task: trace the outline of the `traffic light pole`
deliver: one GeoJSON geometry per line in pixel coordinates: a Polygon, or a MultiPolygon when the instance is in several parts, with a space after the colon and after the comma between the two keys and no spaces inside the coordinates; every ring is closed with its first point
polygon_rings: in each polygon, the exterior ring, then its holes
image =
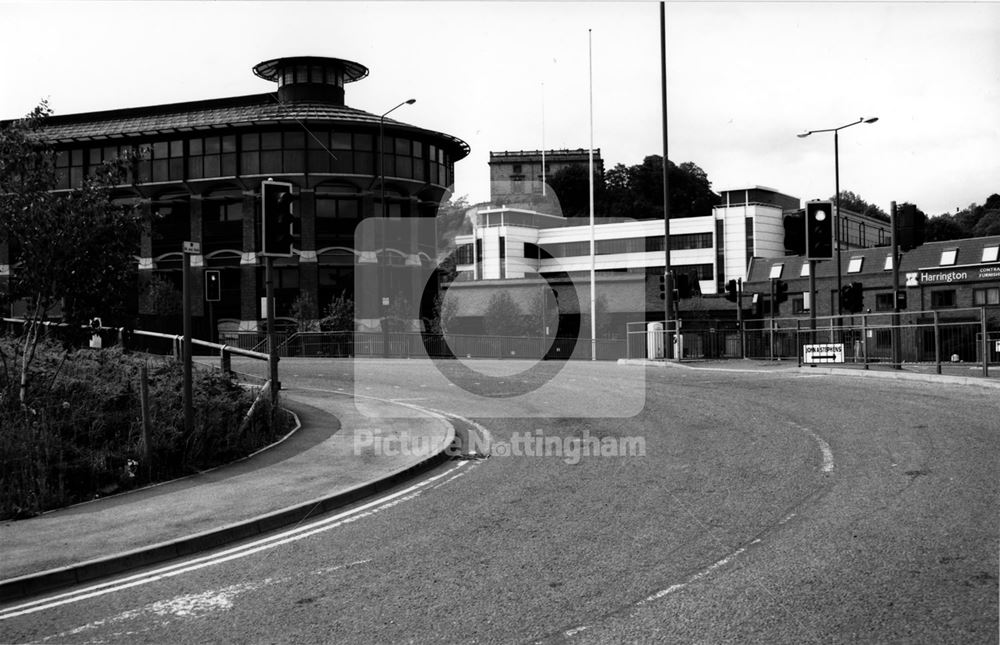
{"type": "Polygon", "coordinates": [[[770,321],[769,328],[769,357],[772,361],[774,358],[774,341],[776,298],[776,291],[775,287],[776,279],[772,278],[770,281],[769,314],[770,321]]]}
{"type": "Polygon", "coordinates": [[[745,344],[745,335],[743,319],[742,299],[743,295],[743,287],[742,278],[737,278],[737,323],[740,336],[740,347],[741,359],[746,359],[745,344]]]}
{"type": "Polygon", "coordinates": [[[816,280],[815,276],[816,264],[815,260],[809,259],[809,278],[808,282],[809,296],[809,311],[810,333],[810,344],[815,344],[816,341],[815,336],[817,311],[816,294],[816,280]]]}
{"type": "Polygon", "coordinates": [[[273,419],[277,409],[279,384],[278,379],[278,357],[275,330],[273,271],[273,257],[267,255],[265,259],[265,270],[266,302],[267,306],[266,317],[268,348],[268,372],[271,388],[270,392],[271,414],[273,419]]]}
{"type": "Polygon", "coordinates": [[[897,225],[897,207],[896,202],[892,200],[890,208],[891,246],[892,268],[893,308],[891,337],[892,349],[892,363],[894,369],[901,369],[900,345],[899,288],[899,259],[897,225]]]}

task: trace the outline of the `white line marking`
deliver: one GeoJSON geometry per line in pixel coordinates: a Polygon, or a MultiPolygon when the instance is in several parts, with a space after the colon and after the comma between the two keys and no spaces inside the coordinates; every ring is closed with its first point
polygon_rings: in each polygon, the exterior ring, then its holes
{"type": "Polygon", "coordinates": [[[209,556],[202,556],[142,573],[17,605],[0,612],[0,621],[41,611],[143,585],[251,555],[305,538],[375,514],[418,496],[423,488],[431,488],[433,483],[452,474],[470,462],[460,461],[445,471],[398,492],[379,498],[355,508],[236,547],[230,548],[209,556]]]}
{"type": "Polygon", "coordinates": [[[806,427],[793,423],[790,424],[798,428],[807,434],[816,441],[820,448],[822,454],[823,462],[821,472],[828,473],[834,470],[834,460],[832,451],[828,443],[824,440],[812,430],[806,427]]]}
{"type": "Polygon", "coordinates": [[[746,547],[741,547],[733,552],[692,576],[687,582],[672,585],[645,598],[637,602],[636,605],[643,605],[655,601],[683,588],[696,581],[707,576],[717,569],[724,566],[746,551],[746,547]]]}

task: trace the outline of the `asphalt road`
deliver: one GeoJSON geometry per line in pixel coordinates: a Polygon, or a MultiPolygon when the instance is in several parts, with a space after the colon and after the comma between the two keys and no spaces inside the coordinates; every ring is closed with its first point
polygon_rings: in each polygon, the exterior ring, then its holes
{"type": "Polygon", "coordinates": [[[1000,440],[996,389],[782,373],[733,373],[579,363],[558,374],[521,376],[547,380],[545,396],[563,409],[580,409],[581,417],[545,418],[543,398],[527,401],[487,395],[503,392],[513,363],[482,366],[493,374],[475,396],[452,383],[441,384],[419,361],[370,362],[356,372],[349,362],[283,361],[285,388],[356,390],[359,395],[389,396],[438,410],[459,409],[479,426],[455,420],[472,438],[490,434],[495,454],[487,459],[452,461],[385,501],[333,516],[306,532],[231,550],[225,556],[194,561],[88,598],[0,621],[0,642],[111,642],[421,643],[425,642],[916,643],[997,643],[998,634],[998,567],[1000,440]],[[583,455],[583,442],[594,452],[599,439],[606,456],[583,455]],[[638,414],[632,415],[636,391],[642,393],[638,414]]]}

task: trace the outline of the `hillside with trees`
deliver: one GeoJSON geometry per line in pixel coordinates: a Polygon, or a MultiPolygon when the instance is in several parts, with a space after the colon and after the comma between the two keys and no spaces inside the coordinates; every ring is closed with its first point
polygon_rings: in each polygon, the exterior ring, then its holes
{"type": "Polygon", "coordinates": [[[973,203],[964,209],[960,210],[953,214],[941,214],[927,219],[925,230],[925,241],[939,241],[996,235],[1000,235],[1000,194],[994,193],[987,197],[982,205],[973,203]]]}

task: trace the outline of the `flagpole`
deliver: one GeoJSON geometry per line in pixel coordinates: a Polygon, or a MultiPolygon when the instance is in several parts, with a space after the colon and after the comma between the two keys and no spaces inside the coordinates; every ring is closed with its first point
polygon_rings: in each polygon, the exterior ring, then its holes
{"type": "Polygon", "coordinates": [[[592,62],[592,30],[588,29],[588,54],[589,76],[589,119],[590,131],[589,154],[589,211],[590,233],[590,257],[591,261],[590,274],[590,311],[591,333],[591,361],[596,360],[596,265],[595,242],[594,199],[593,123],[593,85],[592,62]]]}
{"type": "Polygon", "coordinates": [[[541,171],[542,187],[542,196],[546,197],[546,168],[545,135],[545,103],[544,82],[541,83],[542,101],[542,140],[541,161],[542,167],[541,171]]]}

